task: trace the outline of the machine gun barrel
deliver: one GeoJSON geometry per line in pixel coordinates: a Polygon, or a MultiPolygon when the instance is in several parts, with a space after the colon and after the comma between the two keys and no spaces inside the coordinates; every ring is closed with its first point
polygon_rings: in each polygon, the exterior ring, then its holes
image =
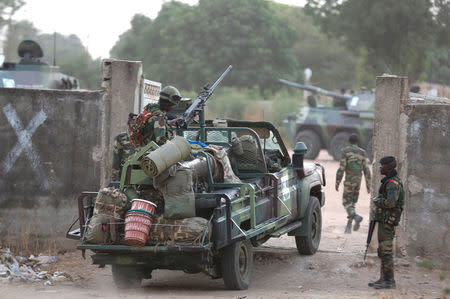
{"type": "Polygon", "coordinates": [[[285,85],[305,90],[309,91],[309,92],[321,94],[332,97],[339,98],[347,100],[351,100],[353,96],[347,95],[342,95],[342,94],[326,90],[319,87],[309,85],[305,85],[298,83],[282,79],[279,79],[278,82],[285,85]]]}
{"type": "Polygon", "coordinates": [[[215,82],[211,87],[205,86],[203,91],[201,91],[195,100],[192,104],[184,113],[181,119],[180,124],[180,128],[186,128],[192,122],[194,118],[199,112],[208,99],[213,93],[215,89],[220,83],[232,68],[232,65],[229,65],[228,67],[222,74],[215,82]]]}

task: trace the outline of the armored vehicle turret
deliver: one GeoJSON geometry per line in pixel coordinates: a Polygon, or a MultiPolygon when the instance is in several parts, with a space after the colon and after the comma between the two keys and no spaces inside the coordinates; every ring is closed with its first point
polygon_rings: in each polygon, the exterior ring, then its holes
{"type": "Polygon", "coordinates": [[[336,160],[340,159],[342,148],[347,145],[350,134],[354,133],[358,135],[360,142],[360,146],[367,151],[369,158],[372,158],[372,145],[373,125],[374,115],[373,108],[375,96],[374,92],[367,90],[351,95],[343,94],[330,91],[318,87],[305,85],[281,79],[280,78],[279,83],[293,87],[309,91],[313,95],[308,96],[308,106],[304,107],[296,114],[290,114],[283,122],[294,145],[297,142],[304,142],[308,149],[305,159],[315,159],[318,155],[321,149],[327,149],[330,155],[336,160]],[[316,104],[315,94],[318,94],[333,98],[333,102],[332,106],[321,106],[316,104]]]}
{"type": "Polygon", "coordinates": [[[51,66],[42,61],[43,52],[39,44],[31,40],[24,40],[19,45],[18,50],[18,54],[21,59],[18,63],[8,62],[4,62],[4,56],[0,61],[0,87],[5,88],[11,87],[24,88],[37,88],[60,89],[79,89],[79,83],[76,78],[59,72],[59,66],[51,66]]]}

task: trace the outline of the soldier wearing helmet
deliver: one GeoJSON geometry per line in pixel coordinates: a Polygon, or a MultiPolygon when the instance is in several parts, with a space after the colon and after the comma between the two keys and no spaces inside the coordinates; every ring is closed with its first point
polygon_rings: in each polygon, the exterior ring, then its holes
{"type": "Polygon", "coordinates": [[[180,100],[181,96],[177,88],[170,86],[166,86],[161,90],[158,104],[149,104],[145,106],[143,111],[137,118],[135,123],[129,126],[129,133],[132,144],[137,147],[147,144],[152,141],[161,146],[168,140],[172,138],[173,134],[170,125],[176,124],[179,119],[176,119],[169,121],[167,115],[180,100]]]}

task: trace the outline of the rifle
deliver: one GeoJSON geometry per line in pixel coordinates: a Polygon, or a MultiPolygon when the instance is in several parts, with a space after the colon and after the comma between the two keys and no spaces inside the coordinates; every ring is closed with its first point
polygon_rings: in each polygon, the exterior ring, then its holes
{"type": "Polygon", "coordinates": [[[232,65],[229,65],[228,67],[210,88],[208,85],[203,87],[204,90],[200,92],[195,100],[192,104],[184,113],[180,120],[179,125],[182,128],[186,129],[190,123],[194,120],[195,116],[201,112],[203,107],[208,99],[213,93],[215,89],[232,68],[232,65]]]}
{"type": "Polygon", "coordinates": [[[364,256],[364,263],[365,261],[368,250],[372,237],[373,233],[376,223],[376,221],[375,220],[371,220],[369,226],[368,236],[367,237],[366,248],[364,256]]]}

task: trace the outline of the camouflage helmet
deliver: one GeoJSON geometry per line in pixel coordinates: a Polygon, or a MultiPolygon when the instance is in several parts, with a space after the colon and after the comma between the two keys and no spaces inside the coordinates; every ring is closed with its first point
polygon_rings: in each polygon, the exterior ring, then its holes
{"type": "Polygon", "coordinates": [[[174,105],[178,104],[181,98],[180,91],[179,93],[178,89],[172,86],[167,86],[163,88],[160,93],[160,100],[164,100],[167,101],[173,105],[174,105]]]}

